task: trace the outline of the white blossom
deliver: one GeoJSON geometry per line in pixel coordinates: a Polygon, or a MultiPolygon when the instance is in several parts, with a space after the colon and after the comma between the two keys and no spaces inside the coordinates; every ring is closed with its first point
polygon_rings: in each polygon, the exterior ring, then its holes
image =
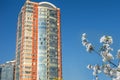
{"type": "Polygon", "coordinates": [[[99,78],[97,77],[94,79],[99,80],[99,78]]]}
{"type": "Polygon", "coordinates": [[[112,37],[110,36],[105,36],[105,34],[102,38],[101,36],[100,43],[111,44],[113,43],[112,37]]]}
{"type": "Polygon", "coordinates": [[[82,38],[86,38],[87,37],[86,33],[83,33],[82,36],[82,38]]]}
{"type": "Polygon", "coordinates": [[[103,62],[109,61],[115,58],[113,56],[111,53],[103,52],[102,53],[103,62]]]}
{"type": "Polygon", "coordinates": [[[112,79],[115,80],[120,80],[120,72],[117,71],[116,78],[112,79]]]}
{"type": "Polygon", "coordinates": [[[83,46],[85,46],[89,43],[87,41],[82,41],[83,46]]]}
{"type": "Polygon", "coordinates": [[[110,69],[110,76],[112,77],[116,77],[117,70],[116,69],[112,69],[111,71],[110,69]]]}
{"type": "Polygon", "coordinates": [[[120,49],[119,49],[117,54],[117,58],[120,59],[120,49]]]}
{"type": "Polygon", "coordinates": [[[87,47],[86,48],[86,51],[90,52],[94,49],[93,48],[92,44],[87,41],[86,37],[86,33],[83,33],[82,36],[81,40],[82,38],[82,42],[83,46],[87,47]]]}
{"type": "Polygon", "coordinates": [[[100,70],[100,66],[99,65],[95,65],[93,69],[96,71],[100,70]]]}
{"type": "Polygon", "coordinates": [[[95,71],[93,71],[93,76],[96,76],[97,74],[97,72],[95,71]]]}
{"type": "Polygon", "coordinates": [[[88,69],[92,69],[93,71],[93,76],[97,77],[96,76],[101,72],[101,69],[99,65],[91,66],[93,65],[88,65],[87,67],[88,69]]]}
{"type": "Polygon", "coordinates": [[[119,72],[120,70],[120,63],[118,66],[119,72]]]}
{"type": "Polygon", "coordinates": [[[113,47],[112,49],[109,44],[103,44],[103,46],[104,50],[108,51],[109,53],[109,51],[113,51],[113,47]]]}
{"type": "Polygon", "coordinates": [[[88,69],[92,69],[93,67],[93,66],[89,64],[87,67],[88,69]]]}
{"type": "Polygon", "coordinates": [[[86,33],[83,33],[82,36],[81,40],[82,38],[82,42],[83,46],[86,46],[88,42],[87,43],[86,37],[86,33]]]}
{"type": "Polygon", "coordinates": [[[93,47],[91,43],[88,43],[86,46],[86,50],[89,52],[91,52],[93,49],[93,47]]]}
{"type": "Polygon", "coordinates": [[[109,70],[106,66],[106,68],[104,68],[103,72],[107,75],[109,75],[109,70]]]}

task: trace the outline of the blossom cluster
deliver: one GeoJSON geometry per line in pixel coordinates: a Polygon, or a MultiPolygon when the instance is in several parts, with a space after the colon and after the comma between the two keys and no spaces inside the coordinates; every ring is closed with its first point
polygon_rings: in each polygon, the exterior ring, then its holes
{"type": "Polygon", "coordinates": [[[101,48],[101,54],[104,62],[109,61],[113,59],[114,59],[112,54],[109,52],[113,50],[110,46],[111,43],[112,45],[113,41],[113,40],[111,36],[103,36],[102,38],[101,36],[100,43],[104,43],[103,44],[101,48]]]}
{"type": "Polygon", "coordinates": [[[81,40],[82,38],[82,42],[83,46],[87,47],[86,48],[86,51],[90,52],[93,51],[93,47],[91,43],[88,42],[86,33],[83,33],[82,36],[81,40]]]}
{"type": "MultiPolygon", "coordinates": [[[[92,69],[93,71],[93,76],[95,76],[95,80],[98,80],[98,74],[102,72],[106,75],[110,77],[111,77],[112,80],[120,80],[120,49],[118,50],[116,58],[119,59],[119,64],[117,65],[110,61],[114,60],[114,58],[112,54],[111,55],[111,51],[113,51],[113,50],[110,46],[113,42],[113,40],[111,36],[105,36],[105,35],[100,38],[100,43],[102,43],[102,45],[100,49],[99,51],[98,49],[97,55],[98,53],[101,57],[104,64],[100,66],[100,65],[97,64],[93,66],[92,65],[88,65],[87,67],[88,69],[92,69]]],[[[89,52],[95,51],[96,52],[94,49],[92,44],[88,42],[86,33],[83,33],[82,36],[82,42],[83,46],[87,47],[86,48],[86,51],[89,52]]]]}
{"type": "Polygon", "coordinates": [[[93,70],[93,76],[95,76],[95,80],[98,80],[98,74],[102,72],[106,75],[112,78],[112,80],[120,80],[120,70],[119,72],[120,68],[119,67],[115,68],[113,68],[109,65],[111,64],[105,64],[101,66],[97,64],[95,66],[89,65],[88,64],[87,68],[93,70]]]}

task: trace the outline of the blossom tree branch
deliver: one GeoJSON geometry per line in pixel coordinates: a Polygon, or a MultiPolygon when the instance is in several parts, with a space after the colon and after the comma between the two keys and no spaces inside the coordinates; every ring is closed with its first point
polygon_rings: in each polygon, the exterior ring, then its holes
{"type": "Polygon", "coordinates": [[[95,49],[91,43],[89,42],[88,42],[86,33],[83,33],[82,36],[82,42],[83,46],[87,47],[86,48],[86,51],[90,53],[95,52],[96,53],[101,57],[104,64],[105,65],[101,65],[101,66],[97,64],[97,65],[94,66],[90,65],[87,66],[88,69],[92,69],[93,71],[93,76],[95,76],[95,80],[98,80],[98,74],[102,72],[106,75],[109,75],[107,76],[111,77],[112,80],[120,80],[120,50],[118,50],[117,57],[119,61],[118,60],[118,65],[117,65],[110,60],[114,60],[114,58],[112,54],[111,55],[111,51],[113,51],[113,50],[110,46],[113,42],[113,40],[111,36],[105,36],[104,34],[104,36],[100,38],[100,43],[102,43],[102,47],[100,48],[99,52],[95,50],[95,49]],[[107,62],[109,63],[106,63],[107,62]]]}

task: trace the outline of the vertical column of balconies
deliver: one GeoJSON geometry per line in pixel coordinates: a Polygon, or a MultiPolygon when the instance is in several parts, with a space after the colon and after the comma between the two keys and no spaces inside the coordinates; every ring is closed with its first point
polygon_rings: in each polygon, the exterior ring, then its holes
{"type": "Polygon", "coordinates": [[[33,29],[33,4],[29,2],[25,2],[27,3],[25,4],[23,9],[22,10],[23,13],[22,18],[22,36],[21,40],[22,38],[21,48],[20,59],[21,57],[20,62],[20,80],[33,80],[32,77],[32,49],[33,51],[32,43],[33,39],[32,41],[33,37],[32,39],[33,35],[32,37],[33,29]]]}
{"type": "Polygon", "coordinates": [[[47,59],[48,59],[47,62],[47,76],[48,78],[46,79],[51,80],[52,80],[56,78],[58,78],[58,64],[59,66],[58,61],[58,33],[57,18],[57,12],[56,8],[48,8],[48,17],[47,21],[48,19],[47,33],[47,56],[48,54],[47,59]]]}
{"type": "Polygon", "coordinates": [[[17,32],[16,37],[17,35],[16,40],[16,58],[15,71],[15,80],[19,80],[19,76],[20,64],[20,56],[21,46],[21,42],[22,28],[22,12],[20,12],[18,19],[17,28],[17,32]]]}
{"type": "Polygon", "coordinates": [[[23,50],[24,54],[23,59],[23,71],[22,75],[23,73],[22,80],[32,80],[32,49],[33,49],[32,45],[32,41],[33,37],[32,39],[33,35],[32,37],[33,31],[33,4],[29,2],[27,2],[25,6],[26,7],[25,14],[25,21],[23,22],[25,22],[24,26],[25,24],[24,29],[24,33],[25,31],[24,38],[25,36],[24,42],[24,46],[23,50]]]}
{"type": "Polygon", "coordinates": [[[47,36],[47,31],[46,33],[47,29],[47,22],[46,24],[47,18],[47,9],[45,8],[41,8],[43,7],[39,6],[39,11],[38,12],[39,18],[38,16],[39,20],[39,23],[38,21],[39,27],[38,25],[39,29],[38,32],[39,30],[39,35],[38,33],[39,37],[39,44],[38,42],[39,47],[38,60],[38,65],[39,71],[38,69],[39,73],[38,71],[39,79],[40,80],[47,80],[47,40],[46,42],[47,36]]]}
{"type": "Polygon", "coordinates": [[[58,77],[58,66],[57,68],[58,64],[58,58],[57,60],[58,54],[57,56],[58,52],[57,54],[57,47],[58,49],[57,44],[58,46],[57,41],[57,13],[56,8],[54,9],[55,8],[49,10],[50,12],[49,16],[50,18],[50,37],[49,35],[50,39],[50,47],[49,45],[50,50],[49,54],[50,54],[49,58],[50,60],[49,64],[50,64],[49,69],[50,75],[49,73],[50,80],[51,80],[58,77]]]}
{"type": "Polygon", "coordinates": [[[24,22],[25,18],[24,20],[25,16],[25,7],[23,7],[21,13],[22,11],[22,24],[21,22],[22,26],[22,31],[21,35],[22,33],[21,38],[21,42],[20,55],[20,64],[19,69],[20,67],[19,72],[20,76],[19,74],[19,80],[24,80],[22,79],[23,73],[22,75],[23,71],[22,67],[23,65],[23,48],[24,44],[23,46],[24,42],[24,26],[25,20],[24,22]]]}
{"type": "Polygon", "coordinates": [[[33,29],[32,33],[33,31],[32,38],[32,80],[37,80],[37,74],[38,76],[37,72],[37,68],[38,62],[37,64],[38,50],[38,4],[34,4],[33,11],[33,29]]]}

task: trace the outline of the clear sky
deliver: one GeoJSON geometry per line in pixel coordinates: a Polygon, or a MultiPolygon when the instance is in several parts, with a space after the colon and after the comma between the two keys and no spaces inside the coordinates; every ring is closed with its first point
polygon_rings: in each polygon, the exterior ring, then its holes
{"type": "MultiPolygon", "coordinates": [[[[120,47],[120,0],[31,0],[37,2],[44,1],[48,1],[56,5],[57,7],[61,8],[61,17],[62,37],[62,44],[63,64],[63,76],[64,80],[92,80],[93,76],[92,75],[92,71],[86,69],[87,64],[97,64],[95,63],[101,64],[101,58],[100,58],[95,54],[89,54],[85,51],[85,47],[82,46],[81,41],[81,34],[85,32],[86,33],[88,34],[89,41],[93,43],[98,48],[99,45],[100,47],[99,40],[102,35],[109,35],[113,37],[113,44],[112,46],[114,49],[113,53],[115,57],[115,55],[117,51],[120,47]]],[[[16,34],[17,20],[17,19],[19,12],[25,1],[26,0],[0,0],[0,35],[1,33],[0,40],[0,64],[12,59],[14,59],[15,55],[16,34]]],[[[111,80],[102,74],[101,73],[101,79],[99,80],[111,80]]]]}

